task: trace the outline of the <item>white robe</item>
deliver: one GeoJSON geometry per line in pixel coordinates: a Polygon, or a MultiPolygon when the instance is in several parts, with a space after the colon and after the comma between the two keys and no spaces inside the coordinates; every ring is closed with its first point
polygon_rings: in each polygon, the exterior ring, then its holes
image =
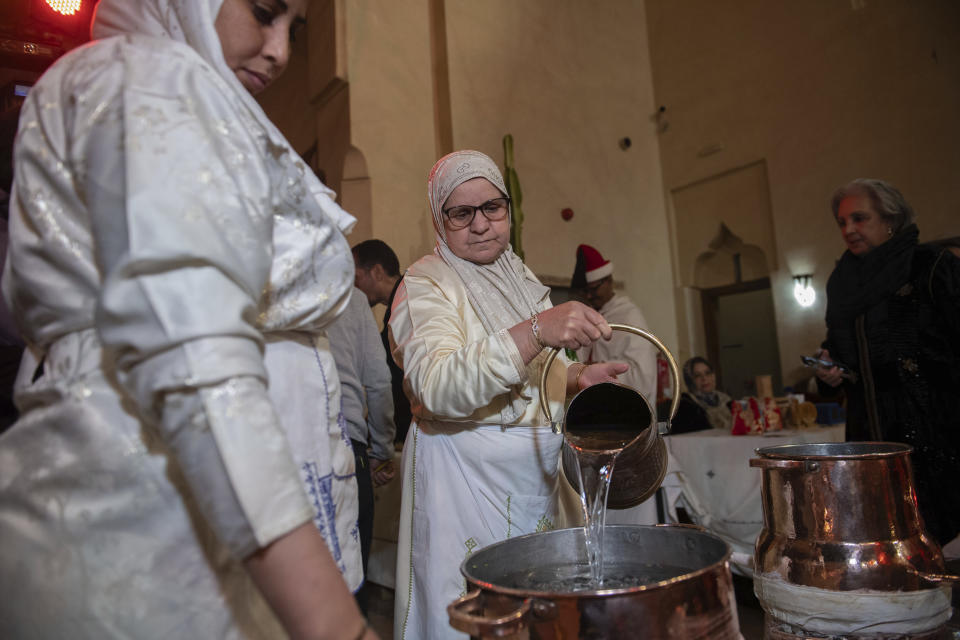
{"type": "MultiPolygon", "coordinates": [[[[102,40],[64,55],[33,87],[23,107],[15,155],[16,176],[11,203],[11,240],[3,289],[29,346],[14,393],[23,417],[0,438],[0,611],[5,637],[56,638],[276,638],[284,634],[238,559],[319,515],[304,489],[282,422],[267,394],[263,335],[288,330],[315,336],[345,304],[353,278],[349,247],[319,200],[305,190],[303,171],[263,131],[240,96],[190,47],[165,39],[131,36],[102,40]]],[[[326,429],[332,407],[316,420],[326,429]]]]}
{"type": "MultiPolygon", "coordinates": [[[[641,337],[622,331],[615,331],[610,341],[600,340],[587,347],[578,350],[578,358],[585,363],[616,361],[627,363],[630,367],[627,372],[618,376],[618,381],[639,391],[649,401],[651,408],[656,409],[657,389],[657,367],[656,360],[657,348],[650,342],[641,337]]],[[[645,318],[639,308],[627,296],[615,295],[599,310],[608,323],[624,324],[649,331],[645,318]]]]}
{"type": "MultiPolygon", "coordinates": [[[[409,268],[396,294],[390,320],[394,358],[404,370],[404,384],[415,418],[404,445],[402,468],[403,485],[398,548],[394,634],[396,640],[466,638],[449,626],[446,605],[466,592],[465,580],[459,571],[460,564],[475,550],[503,539],[579,523],[578,499],[558,469],[563,437],[552,432],[541,412],[537,387],[546,351],[525,367],[508,332],[488,335],[471,306],[463,282],[439,257],[428,255],[409,268]],[[513,425],[501,425],[499,416],[513,386],[518,384],[529,403],[523,416],[513,425]]],[[[550,404],[555,420],[563,412],[567,363],[561,355],[550,371],[548,381],[550,404]]]]}

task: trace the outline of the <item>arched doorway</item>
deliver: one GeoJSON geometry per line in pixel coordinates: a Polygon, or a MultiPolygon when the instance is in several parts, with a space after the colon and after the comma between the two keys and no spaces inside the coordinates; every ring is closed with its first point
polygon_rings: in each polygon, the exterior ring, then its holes
{"type": "Polygon", "coordinates": [[[782,387],[780,358],[769,273],[763,249],[745,243],[722,223],[720,229],[707,251],[698,256],[695,266],[695,286],[700,289],[707,357],[717,370],[718,384],[733,397],[753,396],[756,392],[755,380],[758,375],[770,375],[775,393],[782,387]]]}

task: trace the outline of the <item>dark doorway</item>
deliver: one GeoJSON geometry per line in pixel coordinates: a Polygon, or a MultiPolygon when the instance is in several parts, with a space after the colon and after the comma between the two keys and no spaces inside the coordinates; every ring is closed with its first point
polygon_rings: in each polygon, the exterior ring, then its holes
{"type": "Polygon", "coordinates": [[[708,358],[716,369],[718,387],[735,398],[756,395],[755,376],[767,374],[771,376],[775,394],[780,394],[782,386],[780,360],[772,295],[769,277],[701,290],[708,358]]]}

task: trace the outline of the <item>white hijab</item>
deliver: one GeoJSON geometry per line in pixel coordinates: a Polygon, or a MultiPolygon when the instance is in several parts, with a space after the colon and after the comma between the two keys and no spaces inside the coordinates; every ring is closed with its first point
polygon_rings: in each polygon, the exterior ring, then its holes
{"type": "Polygon", "coordinates": [[[323,211],[343,233],[348,233],[356,220],[334,202],[335,194],[305,167],[299,155],[269,119],[254,98],[242,85],[223,57],[222,48],[214,23],[223,0],[101,0],[96,9],[92,27],[93,39],[136,34],[172,40],[189,46],[218,73],[246,108],[251,118],[260,125],[268,140],[279,152],[273,155],[297,168],[306,189],[315,197],[323,211]]]}
{"type": "MultiPolygon", "coordinates": [[[[464,283],[471,305],[488,334],[493,334],[527,320],[545,308],[543,301],[549,292],[548,288],[532,277],[528,277],[525,266],[509,245],[495,261],[489,264],[479,264],[457,257],[447,246],[442,207],[456,187],[473,178],[484,177],[506,196],[507,192],[501,173],[492,159],[478,151],[464,150],[445,155],[433,167],[428,182],[428,198],[430,202],[436,234],[436,254],[455,271],[464,283]]],[[[530,399],[520,394],[520,388],[511,391],[510,404],[501,411],[501,419],[506,424],[512,423],[522,416],[530,399]]]]}

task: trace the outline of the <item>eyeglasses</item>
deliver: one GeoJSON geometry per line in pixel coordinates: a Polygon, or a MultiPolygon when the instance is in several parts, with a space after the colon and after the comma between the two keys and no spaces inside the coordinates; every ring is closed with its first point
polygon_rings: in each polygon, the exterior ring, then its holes
{"type": "Polygon", "coordinates": [[[502,197],[489,200],[478,206],[462,205],[451,207],[443,211],[449,222],[451,229],[456,230],[464,228],[470,225],[474,219],[477,211],[481,211],[488,221],[497,221],[503,219],[507,215],[510,199],[506,197],[502,197]]]}

